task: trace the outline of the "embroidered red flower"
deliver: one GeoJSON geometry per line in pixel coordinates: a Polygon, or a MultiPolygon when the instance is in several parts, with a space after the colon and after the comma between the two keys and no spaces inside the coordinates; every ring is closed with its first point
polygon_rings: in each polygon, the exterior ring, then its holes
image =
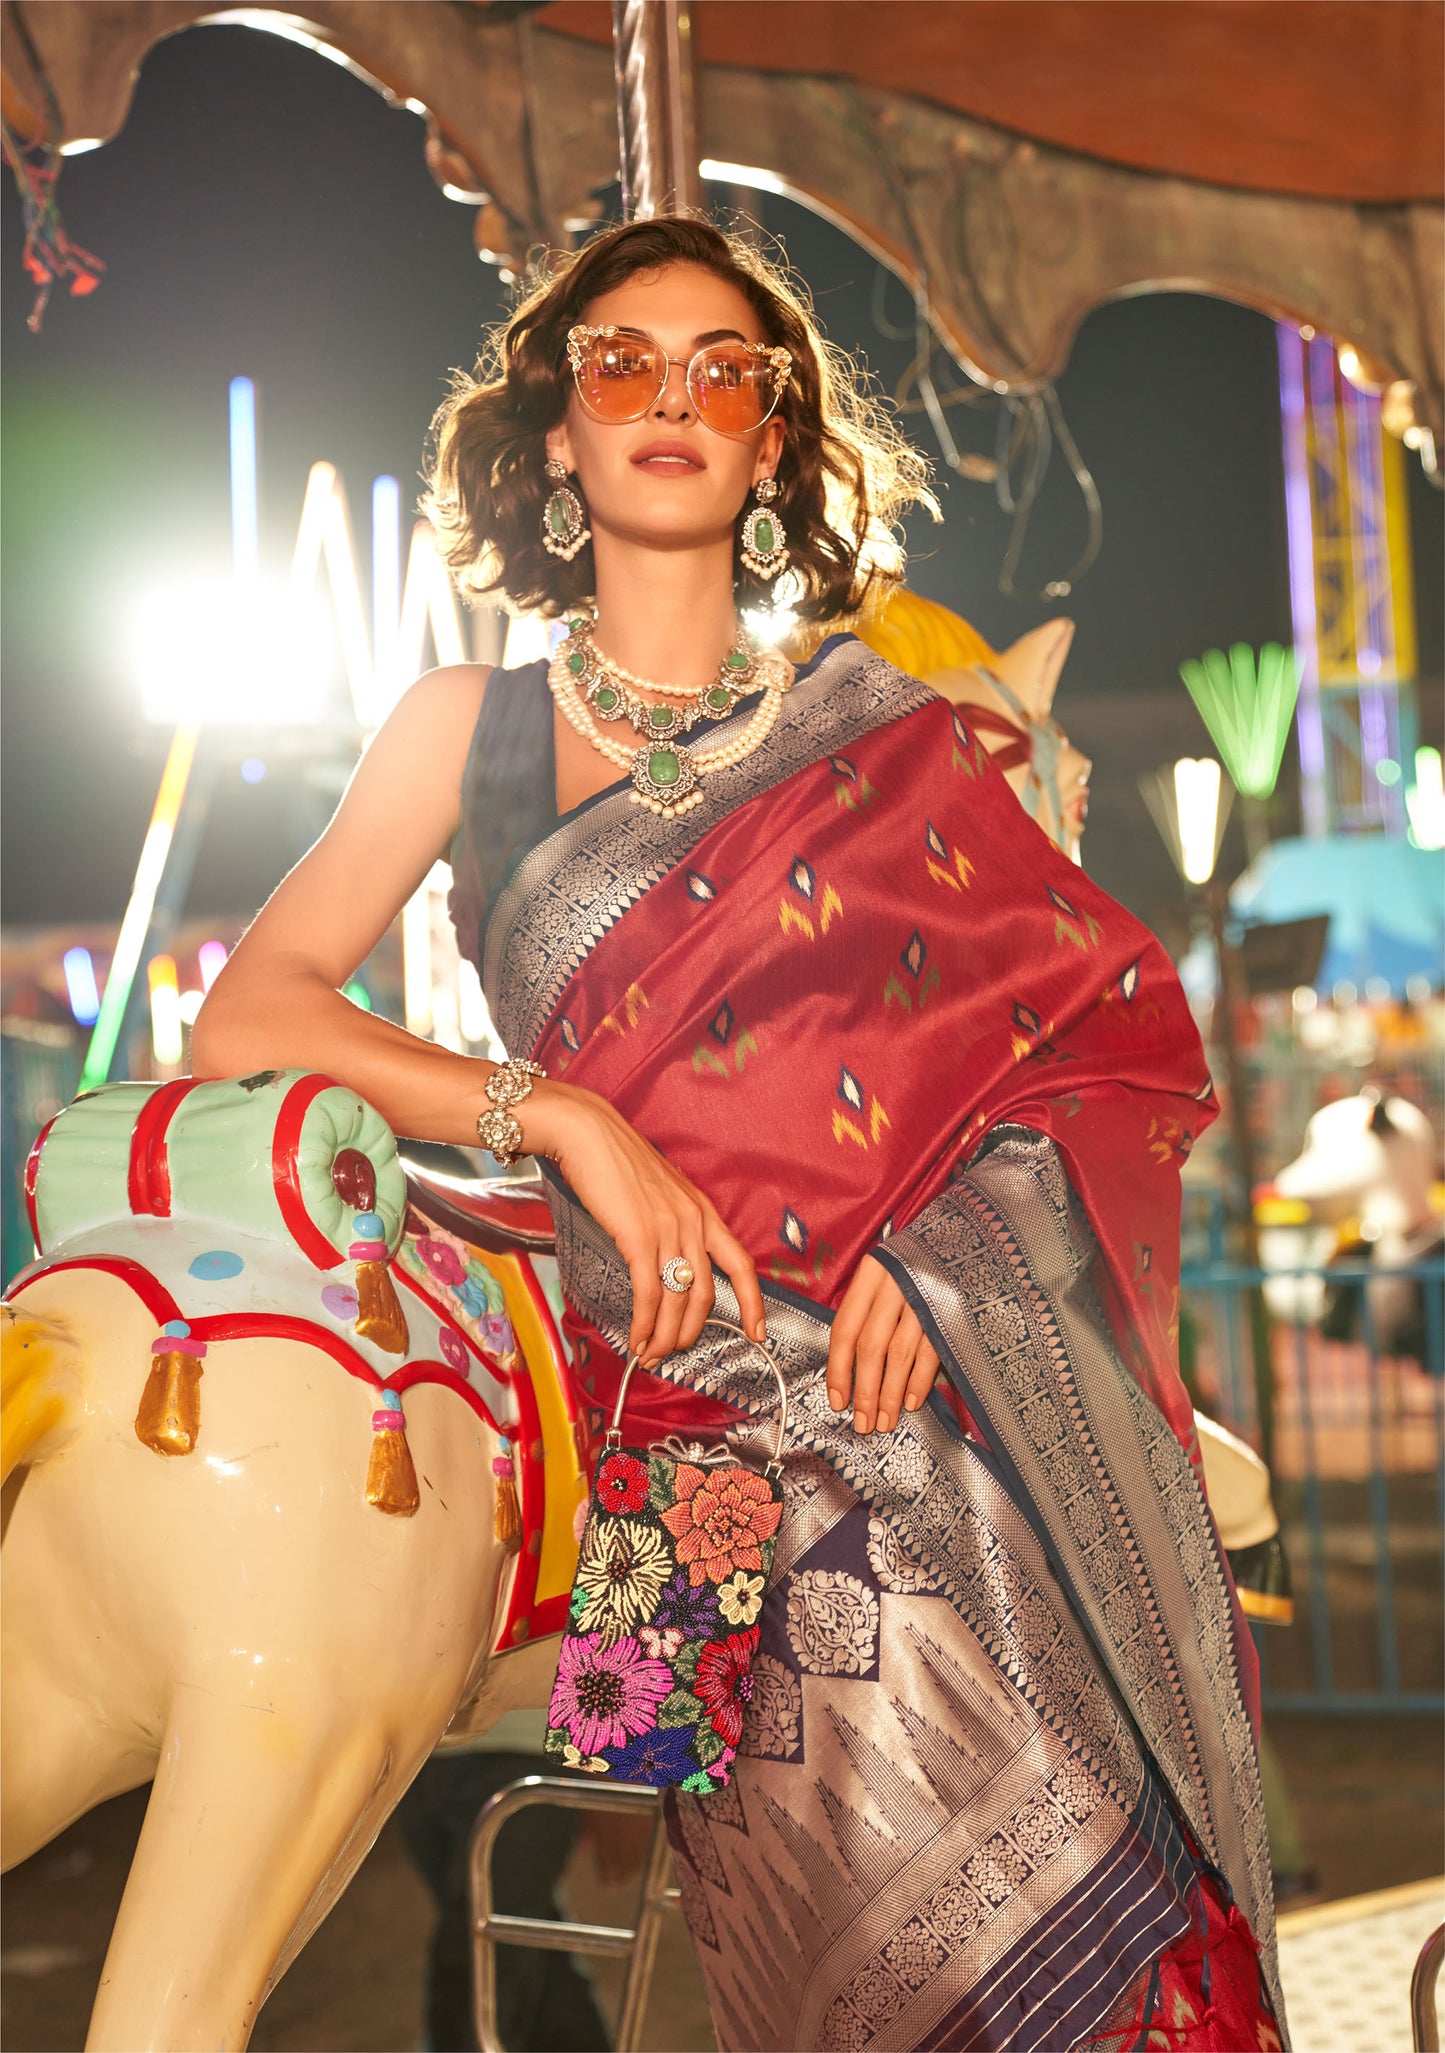
{"type": "Polygon", "coordinates": [[[714,1731],[730,1747],[736,1748],[741,1735],[743,1718],[753,1690],[751,1663],[759,1641],[759,1629],[754,1627],[744,1632],[732,1634],[724,1642],[709,1644],[698,1657],[694,1690],[706,1708],[714,1731]]]}
{"type": "Polygon", "coordinates": [[[627,1454],[614,1453],[605,1457],[599,1468],[597,1480],[598,1501],[609,1513],[634,1514],[642,1509],[647,1497],[649,1482],[647,1466],[627,1454]]]}
{"type": "Polygon", "coordinates": [[[781,1504],[774,1500],[768,1484],[760,1475],[737,1467],[711,1471],[680,1464],[676,1477],[677,1502],[661,1514],[663,1523],[675,1539],[678,1562],[686,1564],[692,1588],[708,1580],[720,1582],[736,1569],[764,1570],[762,1545],[774,1537],[780,1520],[781,1504]]]}

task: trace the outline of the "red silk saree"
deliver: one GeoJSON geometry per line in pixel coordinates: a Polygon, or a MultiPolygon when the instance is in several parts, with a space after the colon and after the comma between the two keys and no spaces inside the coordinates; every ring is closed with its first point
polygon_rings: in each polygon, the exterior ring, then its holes
{"type": "MultiPolygon", "coordinates": [[[[962,714],[843,635],[801,669],[779,724],[753,757],[708,780],[702,805],[670,822],[633,805],[623,784],[578,809],[515,862],[486,912],[462,887],[454,907],[505,1045],[607,1098],[710,1196],[756,1260],[791,1400],[784,1514],[732,1787],[717,1796],[672,1798],[678,1875],[723,2046],[1011,2049],[1117,2045],[1167,1967],[1210,1959],[1264,2049],[1280,2045],[1267,1853],[1253,1742],[1255,1662],[1192,1461],[1192,1416],[1175,1368],[1179,1165],[1215,1110],[1204,1058],[1171,966],[1153,938],[1033,828],[962,714]],[[861,1436],[828,1408],[822,1375],[831,1311],[866,1253],[888,1265],[940,1353],[950,1390],[887,1435],[861,1436]]],[[[548,1179],[579,1374],[599,1408],[614,1390],[631,1309],[626,1265],[555,1174],[548,1179]]],[[[683,1424],[762,1444],[774,1396],[732,1341],[707,1336],[648,1380],[631,1425],[644,1433],[683,1424]]],[[[1196,1990],[1200,2037],[1168,2043],[1211,2045],[1208,1992],[1196,1990]]]]}

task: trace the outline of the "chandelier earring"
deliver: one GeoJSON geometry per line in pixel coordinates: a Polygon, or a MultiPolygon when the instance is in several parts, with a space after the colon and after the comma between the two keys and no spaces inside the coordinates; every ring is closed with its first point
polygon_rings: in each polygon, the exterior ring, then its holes
{"type": "Polygon", "coordinates": [[[775,478],[768,477],[758,480],[754,488],[757,504],[750,509],[743,523],[741,538],[741,560],[746,567],[762,580],[772,580],[785,568],[789,560],[784,527],[780,517],[772,508],[779,495],[779,487],[775,478]]]}
{"type": "Polygon", "coordinates": [[[584,505],[577,491],[569,485],[567,469],[558,459],[548,458],[544,467],[546,476],[554,485],[545,503],[542,518],[542,538],[545,551],[569,564],[591,538],[584,505]]]}

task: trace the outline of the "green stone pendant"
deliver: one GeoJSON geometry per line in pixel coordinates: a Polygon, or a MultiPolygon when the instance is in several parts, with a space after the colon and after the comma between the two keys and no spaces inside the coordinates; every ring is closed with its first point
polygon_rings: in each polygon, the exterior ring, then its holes
{"type": "Polygon", "coordinates": [[[665,748],[643,746],[633,754],[631,774],[635,792],[642,799],[655,805],[673,806],[695,790],[698,782],[690,751],[679,745],[665,748]]]}

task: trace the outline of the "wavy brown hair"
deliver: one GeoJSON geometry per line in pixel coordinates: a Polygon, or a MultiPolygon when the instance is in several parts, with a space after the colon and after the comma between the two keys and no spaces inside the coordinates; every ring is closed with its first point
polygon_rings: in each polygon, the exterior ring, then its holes
{"type": "MultiPolygon", "coordinates": [[[[454,372],[450,392],[433,419],[424,507],[460,587],[470,598],[499,591],[513,611],[555,614],[593,595],[595,578],[590,544],[568,564],[549,555],[542,546],[542,508],[553,487],[544,475],[545,436],[564,416],[572,386],[566,359],[566,335],[593,301],[633,276],[679,263],[694,264],[733,284],[753,306],[767,341],[791,351],[794,371],[778,408],[786,433],[776,478],[790,558],[791,600],[801,622],[830,623],[871,609],[903,574],[896,526],[910,504],[926,500],[926,466],[862,382],[854,363],[819,334],[805,289],[751,243],[692,215],[613,227],[557,261],[536,280],[509,320],[491,335],[473,374],[454,372]]],[[[772,587],[747,570],[735,553],[735,579],[740,606],[772,601],[772,587]]]]}

